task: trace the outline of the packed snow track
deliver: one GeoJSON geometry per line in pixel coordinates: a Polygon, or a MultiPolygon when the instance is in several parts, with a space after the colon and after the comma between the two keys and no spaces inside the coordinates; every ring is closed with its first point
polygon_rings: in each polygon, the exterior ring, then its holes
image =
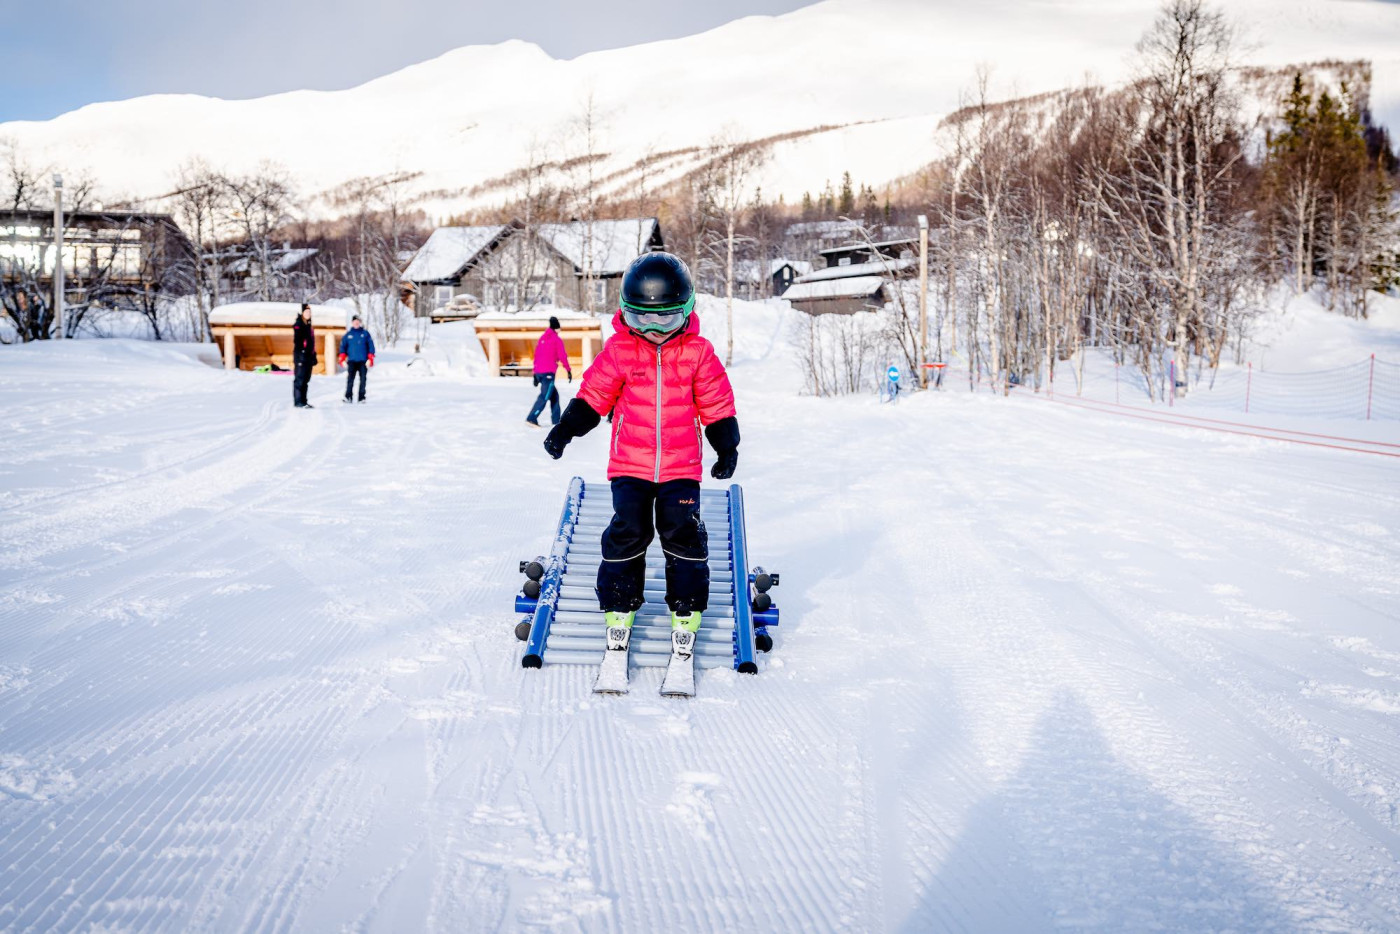
{"type": "Polygon", "coordinates": [[[417,378],[390,352],[371,375],[369,404],[341,405],[338,380],[314,379],[311,411],[292,411],[286,377],[221,372],[167,347],[112,342],[0,350],[0,931],[687,931],[1396,930],[1400,910],[1400,462],[1131,420],[1067,407],[949,392],[878,406],[872,398],[801,398],[776,314],[750,326],[735,368],[750,550],[783,572],[783,622],[756,675],[700,669],[694,700],[659,698],[660,669],[635,667],[630,696],[594,697],[589,665],[522,670],[510,604],[522,558],[547,550],[570,475],[602,479],[607,431],[580,440],[555,464],[523,419],[533,394],[526,381],[417,378]]]}

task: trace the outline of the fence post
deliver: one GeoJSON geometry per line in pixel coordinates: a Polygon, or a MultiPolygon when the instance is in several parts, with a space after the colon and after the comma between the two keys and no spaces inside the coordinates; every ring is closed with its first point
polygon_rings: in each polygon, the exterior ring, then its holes
{"type": "Polygon", "coordinates": [[[1371,419],[1374,376],[1375,354],[1373,353],[1370,358],[1366,415],[1367,420],[1371,419]]]}
{"type": "Polygon", "coordinates": [[[1252,362],[1247,364],[1247,380],[1245,406],[1244,411],[1248,415],[1250,404],[1250,395],[1252,383],[1252,362]]]}
{"type": "Polygon", "coordinates": [[[1119,373],[1120,365],[1115,361],[1115,404],[1120,404],[1119,381],[1119,373]]]}
{"type": "Polygon", "coordinates": [[[1176,387],[1175,370],[1175,363],[1174,359],[1170,362],[1169,369],[1169,388],[1168,393],[1169,407],[1173,407],[1176,387]]]}

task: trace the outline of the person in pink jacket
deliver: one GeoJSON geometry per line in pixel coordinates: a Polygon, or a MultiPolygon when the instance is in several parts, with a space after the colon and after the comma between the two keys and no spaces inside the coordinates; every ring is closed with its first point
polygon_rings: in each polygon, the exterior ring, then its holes
{"type": "Polygon", "coordinates": [[[596,592],[609,627],[629,627],[644,600],[645,553],[658,531],[665,556],[666,598],[674,628],[696,632],[709,597],[708,538],[700,514],[701,428],[718,455],[710,476],[724,480],[734,475],[740,439],[733,392],[727,375],[710,342],[700,335],[692,280],[684,262],[669,253],[652,252],[635,259],[623,277],[620,308],[613,320],[614,333],[584,375],[578,394],[544,442],[545,450],[557,460],[570,440],[595,428],[605,414],[613,413],[608,477],[611,482],[614,516],[603,535],[596,592]]]}
{"type": "Polygon", "coordinates": [[[549,327],[542,335],[536,345],[533,364],[533,383],[540,388],[539,395],[526,419],[527,423],[536,427],[541,427],[537,420],[547,402],[550,406],[552,424],[558,425],[560,421],[560,399],[555,384],[558,369],[562,364],[571,382],[572,372],[564,343],[558,332],[560,327],[557,317],[550,316],[549,327]]]}

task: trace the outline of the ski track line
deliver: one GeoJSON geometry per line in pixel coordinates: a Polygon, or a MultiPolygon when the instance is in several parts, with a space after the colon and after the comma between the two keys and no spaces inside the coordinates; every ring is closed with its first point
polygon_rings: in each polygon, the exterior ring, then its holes
{"type": "MultiPolygon", "coordinates": [[[[133,872],[140,874],[144,853],[161,850],[161,843],[171,826],[178,826],[183,819],[188,819],[195,802],[206,796],[213,787],[224,783],[210,771],[199,786],[190,788],[188,793],[165,803],[159,812],[152,814],[148,811],[138,815],[132,822],[133,826],[139,824],[147,828],[123,855],[124,859],[115,860],[104,875],[93,882],[88,890],[94,896],[87,899],[86,909],[72,929],[95,921],[94,915],[110,910],[108,901],[116,891],[136,892],[147,890],[150,886],[136,884],[147,880],[130,876],[133,872]],[[99,894],[98,890],[106,879],[106,886],[99,894]]],[[[297,760],[296,729],[279,730],[280,744],[271,748],[271,760],[282,763],[282,775],[292,770],[297,760]]],[[[258,792],[229,795],[246,801],[245,809],[249,810],[265,801],[273,788],[279,787],[275,774],[262,776],[273,780],[262,783],[262,797],[258,798],[258,792]]],[[[121,918],[103,918],[102,921],[112,920],[120,922],[121,918]]],[[[61,927],[67,914],[58,921],[61,927]]],[[[76,898],[73,910],[79,910],[76,898]]]]}
{"type": "MultiPolygon", "coordinates": [[[[907,607],[922,607],[935,631],[910,635],[886,647],[927,677],[922,690],[909,680],[899,682],[899,690],[885,699],[886,706],[916,718],[907,731],[918,743],[903,751],[898,737],[891,733],[883,768],[894,768],[907,779],[901,783],[897,816],[903,824],[903,846],[887,857],[883,880],[902,870],[911,877],[908,891],[891,892],[901,896],[898,904],[886,906],[884,930],[938,929],[976,931],[986,920],[974,918],[963,882],[968,878],[993,881],[1010,867],[985,858],[980,848],[961,854],[957,868],[962,878],[945,879],[946,862],[959,839],[947,829],[960,827],[960,814],[976,804],[975,790],[987,782],[971,761],[976,754],[951,726],[966,719],[967,712],[952,685],[967,681],[972,669],[964,662],[955,676],[948,666],[953,663],[947,629],[950,619],[975,619],[984,600],[957,554],[966,546],[960,535],[940,535],[934,540],[932,556],[918,548],[906,537],[894,536],[887,553],[895,566],[912,568],[927,563],[928,574],[908,576],[898,600],[884,593],[875,594],[863,611],[875,618],[893,619],[907,607]],[[913,767],[911,756],[937,754],[939,769],[913,767]],[[906,865],[889,864],[897,855],[906,865]]],[[[1023,904],[1023,892],[1030,884],[1024,879],[1011,892],[1004,888],[997,892],[1005,926],[1017,918],[1021,927],[1032,919],[1023,904]]],[[[945,503],[929,503],[931,511],[942,512],[945,503]]],[[[898,518],[905,524],[911,520],[907,513],[898,518]]],[[[891,730],[900,715],[891,714],[891,730]]]]}
{"type": "MultiPolygon", "coordinates": [[[[1011,683],[1017,683],[1027,676],[1032,676],[1033,681],[1042,681],[1043,684],[1042,693],[1047,692],[1047,690],[1053,689],[1054,683],[1054,678],[1049,681],[1044,681],[1044,676],[1047,675],[1043,672],[1026,672],[1026,674],[1011,679],[1011,683]]],[[[1046,651],[1050,651],[1049,648],[1042,648],[1042,650],[1037,650],[1036,654],[1046,658],[1046,651]]],[[[1006,581],[1008,586],[1011,587],[1011,592],[1015,592],[1016,585],[1010,581],[1006,581]]],[[[993,564],[990,566],[998,566],[992,556],[988,555],[987,558],[993,560],[993,564]]],[[[1021,633],[1020,639],[1023,641],[1026,633],[1021,633]]],[[[1019,650],[1025,651],[1025,646],[1018,646],[1019,650]]],[[[1141,725],[1137,725],[1138,732],[1141,732],[1141,725]]],[[[994,591],[1000,591],[1002,588],[993,588],[994,591]]],[[[985,640],[988,633],[984,633],[983,636],[985,640]]],[[[1070,679],[1070,683],[1074,683],[1075,679],[1070,679]]],[[[1056,654],[1064,654],[1057,651],[1056,654]]],[[[970,499],[966,501],[977,501],[970,499]]],[[[1046,645],[1049,646],[1054,643],[1051,643],[1046,645]]],[[[1015,643],[1011,643],[1013,647],[1015,643]]],[[[1161,730],[1157,731],[1161,734],[1161,730]]],[[[981,550],[980,548],[976,550],[981,550]]]]}
{"type": "Polygon", "coordinates": [[[112,528],[132,529],[173,512],[226,496],[295,459],[316,441],[324,427],[324,418],[319,418],[310,426],[294,417],[287,417],[279,428],[249,449],[220,462],[196,470],[181,477],[181,493],[172,497],[170,488],[127,490],[75,504],[40,517],[10,524],[0,534],[0,545],[13,555],[17,550],[27,561],[98,540],[109,534],[112,528]]]}
{"type": "MultiPolygon", "coordinates": [[[[75,731],[85,729],[91,733],[109,733],[120,719],[129,712],[121,708],[113,708],[104,714],[107,719],[73,724],[71,732],[66,728],[55,731],[49,718],[54,714],[51,710],[46,713],[46,731],[79,738],[81,734],[75,731]]],[[[192,660],[188,645],[162,642],[155,656],[148,656],[142,661],[164,663],[168,654],[170,662],[176,665],[182,660],[188,662],[192,660]]],[[[180,687],[187,683],[196,684],[202,680],[200,665],[189,665],[183,680],[167,681],[168,685],[180,687]]],[[[63,656],[42,656],[35,656],[34,663],[45,669],[61,669],[68,660],[63,656]]],[[[280,634],[290,649],[306,644],[303,640],[306,633],[288,628],[280,634]]],[[[196,662],[207,655],[213,655],[215,671],[219,668],[217,652],[223,647],[207,642],[193,658],[196,662]]],[[[84,640],[86,645],[80,643],[70,651],[73,656],[92,652],[90,640],[84,640]]],[[[114,646],[123,640],[127,630],[114,630],[106,637],[114,646]]],[[[31,721],[31,730],[39,730],[42,726],[36,721],[31,721]]],[[[153,670],[161,670],[164,664],[147,664],[153,670]]],[[[113,664],[125,664],[120,659],[113,656],[113,664]]],[[[319,644],[315,639],[308,644],[319,644]]],[[[72,697],[68,693],[59,697],[72,697]]]]}
{"type": "MultiPolygon", "coordinates": [[[[75,866],[84,866],[88,874],[101,873],[84,888],[73,892],[69,908],[54,924],[62,928],[68,915],[88,903],[83,922],[103,907],[105,899],[124,881],[120,857],[132,854],[127,863],[137,863],[146,852],[159,849],[164,835],[193,817],[189,810],[198,802],[209,796],[216,785],[230,784],[226,797],[245,813],[260,805],[280,785],[267,775],[232,778],[238,771],[229,768],[230,762],[246,756],[258,740],[252,736],[245,736],[226,746],[201,768],[191,765],[181,769],[187,780],[172,787],[152,782],[143,789],[134,782],[128,785],[138,797],[111,821],[112,827],[103,831],[87,850],[74,854],[67,869],[55,867],[45,874],[60,879],[75,866]],[[135,833],[136,839],[122,848],[121,854],[104,869],[105,853],[95,854],[94,848],[110,837],[127,840],[135,833]],[[158,788],[165,788],[165,800],[154,800],[158,788]],[[98,893],[105,879],[109,880],[105,889],[98,893]],[[171,809],[181,809],[171,816],[171,809]]],[[[271,761],[281,763],[283,775],[298,765],[296,729],[283,726],[271,736],[271,761]]],[[[203,818],[217,825],[238,826],[225,812],[203,818]]],[[[134,886],[127,891],[141,891],[134,886]]]]}
{"type": "MultiPolygon", "coordinates": [[[[258,417],[246,428],[230,436],[225,429],[208,431],[219,439],[193,453],[115,478],[86,486],[68,487],[51,493],[41,494],[0,505],[0,513],[12,513],[58,501],[87,495],[114,487],[153,477],[158,474],[175,471],[200,461],[209,460],[262,434],[272,422],[281,404],[269,400],[264,404],[258,417]]],[[[125,447],[142,448],[161,441],[186,445],[190,442],[191,424],[183,424],[152,437],[129,439],[125,447]]]]}
{"type": "MultiPolygon", "coordinates": [[[[1195,529],[1209,527],[1219,516],[1213,516],[1210,505],[1187,502],[1183,505],[1182,512],[1194,515],[1198,521],[1186,523],[1181,515],[1164,520],[1173,525],[1173,532],[1168,536],[1172,541],[1192,543],[1192,550],[1200,551],[1205,544],[1195,529]]],[[[1168,557],[1175,559],[1184,572],[1205,585],[1213,583],[1195,564],[1181,564],[1179,555],[1168,550],[1162,543],[1162,537],[1158,536],[1141,543],[1142,547],[1151,548],[1168,557]]],[[[1357,605],[1368,612],[1393,620],[1393,615],[1363,603],[1350,594],[1329,585],[1326,592],[1328,597],[1357,605]]],[[[1235,560],[1247,562],[1271,577],[1277,574],[1277,564],[1264,562],[1248,552],[1234,551],[1235,560]]],[[[1248,536],[1277,538],[1277,529],[1272,529],[1262,521],[1252,519],[1248,536]]],[[[1271,729],[1279,729],[1276,718],[1269,715],[1269,705],[1255,701],[1251,705],[1257,723],[1261,713],[1271,729]]],[[[1049,567],[1072,566],[1078,562],[1078,556],[1071,552],[1054,559],[1042,558],[1049,567]]],[[[1322,759],[1321,765],[1334,767],[1338,758],[1352,760],[1355,756],[1340,750],[1334,750],[1322,759]]],[[[1034,543],[1018,530],[1008,530],[1031,552],[1045,547],[1034,543]]],[[[1288,546],[1300,554],[1307,552],[1307,542],[1300,536],[1296,536],[1296,543],[1288,546]]],[[[1274,705],[1282,704],[1292,712],[1295,705],[1289,697],[1274,695],[1274,705]]],[[[1046,491],[1023,479],[1020,483],[1025,490],[1037,492],[1043,500],[1046,491]]],[[[1372,767],[1352,762],[1352,772],[1374,772],[1372,767]]],[[[1319,644],[1320,650],[1333,655],[1337,652],[1330,644],[1319,644]]],[[[1206,658],[1208,653],[1197,653],[1183,657],[1206,658]]],[[[1349,796],[1352,792],[1334,784],[1338,791],[1349,796]]],[[[1120,594],[1120,599],[1132,599],[1138,595],[1120,594]]],[[[1265,663],[1257,654],[1251,657],[1257,663],[1265,663]]],[[[1366,807],[1374,806],[1374,802],[1359,802],[1366,807]]],[[[1355,781],[1355,786],[1362,786],[1367,782],[1355,781]]],[[[1152,619],[1152,613],[1145,613],[1145,618],[1152,619]]],[[[1389,818],[1394,823],[1393,814],[1389,818]]]]}
{"type": "MultiPolygon", "coordinates": [[[[1191,688],[1193,696],[1210,699],[1215,707],[1234,711],[1236,715],[1230,719],[1262,749],[1267,750],[1275,761],[1283,760],[1297,777],[1302,779],[1336,810],[1347,816],[1394,857],[1397,843],[1392,832],[1382,827],[1368,814],[1304,763],[1241,711],[1211,683],[1200,678],[1173,656],[1152,645],[1119,617],[1077,585],[1066,583],[1081,593],[1083,599],[1095,606],[1103,618],[1110,621],[1145,654],[1191,688]]],[[[1047,569],[1054,567],[1054,562],[1046,559],[1020,530],[1003,525],[1001,532],[1004,537],[1018,541],[1028,554],[1035,555],[1047,569]]],[[[1312,901],[1304,906],[1285,896],[1282,900],[1286,903],[1293,902],[1293,909],[1303,916],[1319,902],[1326,902],[1326,886],[1314,882],[1312,901]]],[[[1230,801],[1215,803],[1219,813],[1231,813],[1230,801]]],[[[1181,754],[1183,763],[1189,763],[1190,755],[1181,754]]],[[[1253,819],[1262,822],[1268,818],[1259,816],[1253,819]]],[[[1121,735],[1132,735],[1132,728],[1121,735]]]]}
{"type": "MultiPolygon", "coordinates": [[[[1189,499],[1179,500],[1175,505],[1180,512],[1189,512],[1197,518],[1195,525],[1187,525],[1179,518],[1169,515],[1157,521],[1157,527],[1170,524],[1175,527],[1174,538],[1189,538],[1202,543],[1196,528],[1221,529],[1223,519],[1233,519],[1234,523],[1223,526],[1240,538],[1259,540],[1275,539],[1284,532],[1289,535],[1288,546],[1303,561],[1316,562],[1317,542],[1322,541],[1350,553],[1367,553],[1376,563],[1355,571],[1353,585],[1361,584],[1394,565],[1396,554],[1365,549],[1354,539],[1336,539],[1310,525],[1300,528],[1285,528],[1281,522],[1287,517],[1277,512],[1264,512],[1261,508],[1251,508],[1246,512],[1243,505],[1232,499],[1216,498],[1208,502],[1193,502],[1189,499]]],[[[1099,478],[1100,482],[1134,486],[1141,492],[1155,494],[1162,484],[1171,482],[1168,478],[1159,478],[1155,484],[1147,478],[1115,475],[1099,478]]],[[[1023,491],[1043,494],[1045,490],[1024,473],[1009,482],[1016,482],[1023,491]]],[[[1245,550],[1238,556],[1254,565],[1273,572],[1277,566],[1264,564],[1245,550]]],[[[1389,615],[1384,611],[1361,602],[1353,594],[1341,593],[1337,597],[1359,603],[1369,611],[1389,615]]],[[[1307,485],[1299,482],[1297,488],[1300,496],[1312,493],[1307,485]]],[[[1159,535],[1141,540],[1159,542],[1163,536],[1159,535]]],[[[1353,488],[1349,490],[1353,499],[1362,494],[1353,488]]],[[[1084,483],[1084,489],[1096,488],[1097,483],[1084,483]]],[[[1215,550],[1213,546],[1204,550],[1215,550]]]]}
{"type": "MultiPolygon", "coordinates": [[[[154,557],[161,550],[225,523],[229,515],[238,515],[287,495],[282,486],[271,486],[245,502],[230,502],[212,509],[204,507],[207,514],[201,519],[176,522],[173,528],[150,537],[106,560],[95,563],[79,563],[80,570],[55,568],[22,581],[22,585],[29,587],[46,584],[54,585],[75,577],[91,579],[93,583],[75,588],[72,595],[86,599],[93,605],[101,604],[115,592],[108,589],[99,599],[97,589],[108,585],[103,582],[109,575],[94,572],[110,570],[121,564],[154,557]]],[[[331,447],[322,444],[303,465],[313,471],[331,456],[331,447]]],[[[337,420],[337,441],[344,432],[344,422],[337,420]]],[[[249,477],[243,486],[259,478],[249,477]]],[[[159,491],[152,491],[152,496],[159,496],[159,491]]]]}

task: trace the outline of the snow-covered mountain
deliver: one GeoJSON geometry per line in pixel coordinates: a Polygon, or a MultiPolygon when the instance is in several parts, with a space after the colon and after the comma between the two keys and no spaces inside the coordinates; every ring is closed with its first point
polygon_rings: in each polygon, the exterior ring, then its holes
{"type": "MultiPolygon", "coordinates": [[[[231,171],[247,171],[266,159],[285,165],[302,192],[311,197],[351,178],[399,170],[423,172],[417,187],[430,211],[441,214],[505,197],[500,179],[521,165],[532,146],[548,161],[582,154],[576,125],[590,96],[597,119],[596,151],[609,154],[596,169],[615,186],[642,156],[700,146],[722,131],[746,140],[801,132],[777,146],[760,179],[767,194],[792,200],[850,172],[857,183],[881,184],[929,162],[931,135],[941,116],[957,107],[979,63],[989,64],[998,97],[1047,92],[1086,81],[1119,81],[1130,74],[1132,46],[1157,12],[1158,0],[985,0],[827,0],[782,16],[743,18],[698,35],[557,60],[527,41],[465,47],[342,92],[298,91],[239,102],[172,93],[86,106],[49,121],[0,123],[0,137],[10,137],[29,159],[92,175],[110,196],[149,198],[169,190],[176,167],[194,155],[231,171]]],[[[1400,5],[1375,0],[1230,0],[1222,5],[1243,31],[1242,61],[1270,65],[1341,58],[1374,61],[1373,105],[1379,120],[1400,125],[1400,5]]],[[[654,182],[685,169],[687,155],[682,152],[660,160],[654,182]]]]}

